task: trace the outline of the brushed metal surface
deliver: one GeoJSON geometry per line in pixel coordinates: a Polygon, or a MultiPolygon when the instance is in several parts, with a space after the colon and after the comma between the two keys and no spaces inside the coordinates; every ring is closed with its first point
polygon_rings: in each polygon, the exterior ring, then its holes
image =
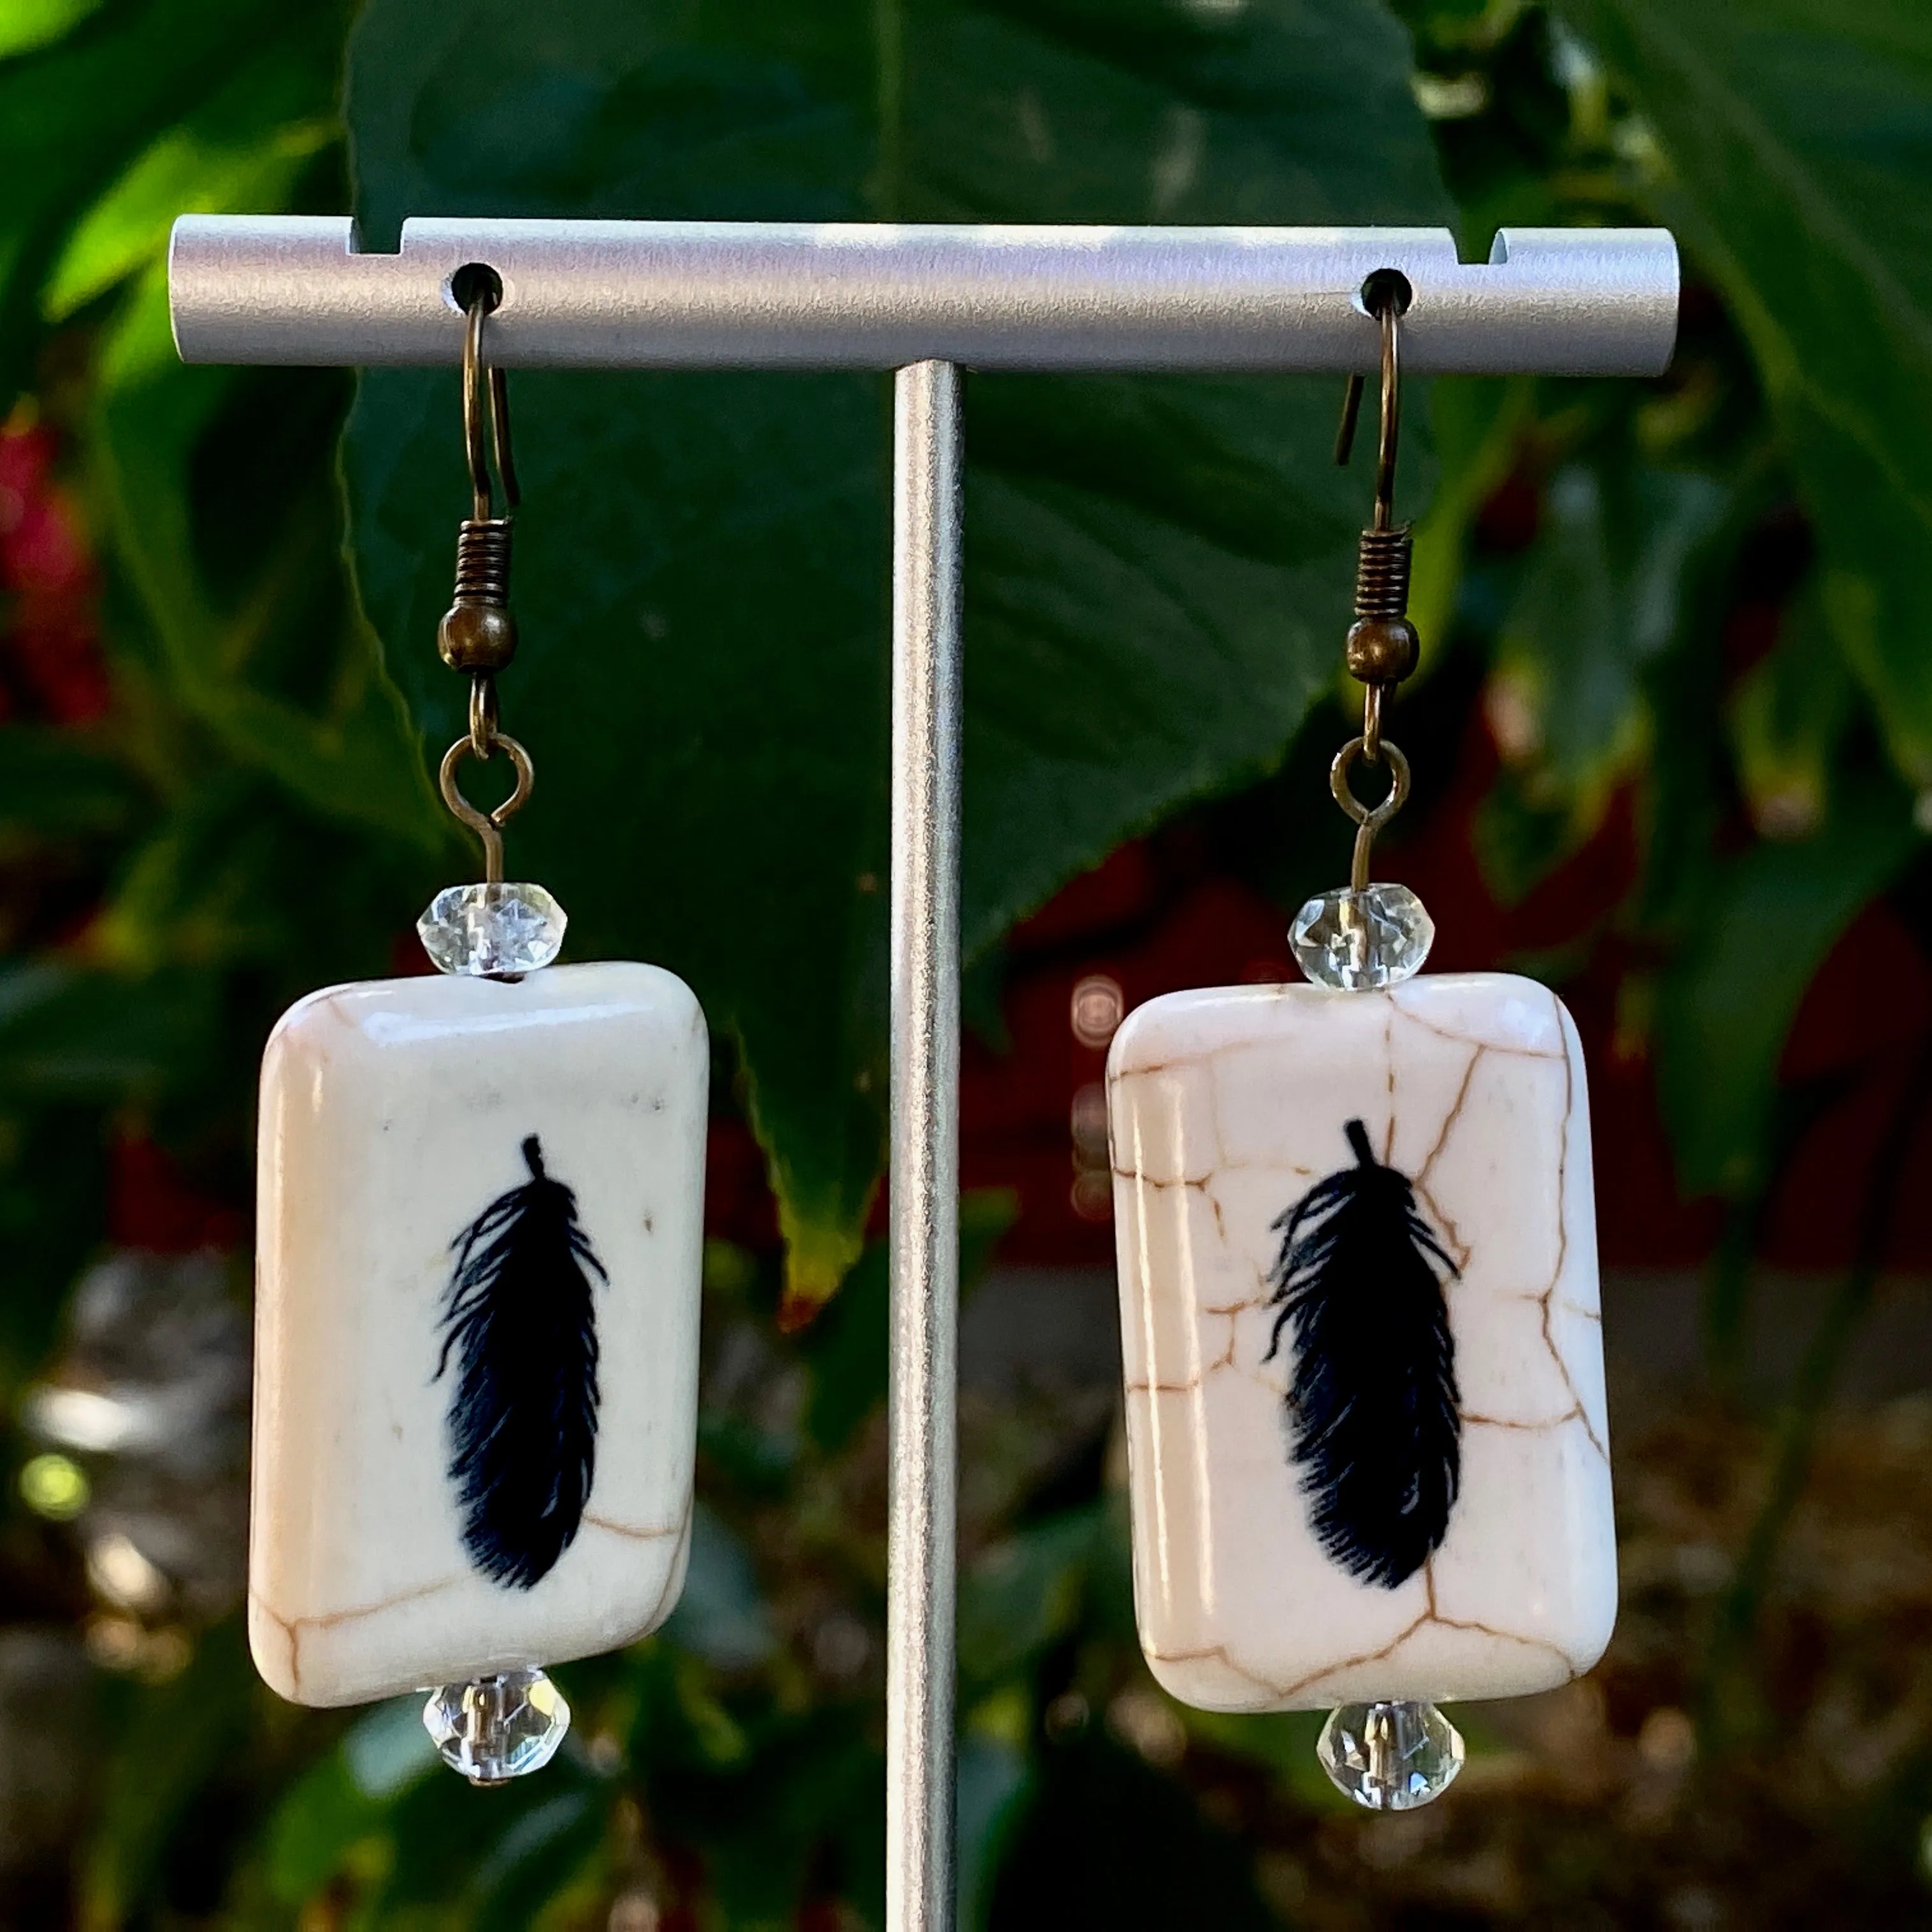
{"type": "Polygon", "coordinates": [[[962,439],[958,370],[928,361],[896,376],[891,776],[889,1504],[887,1614],[886,1932],[949,1932],[954,1918],[954,1688],[958,1321],[957,1256],[962,439]]]}
{"type": "Polygon", "coordinates": [[[1415,292],[1403,334],[1407,366],[1415,371],[1650,375],[1666,366],[1675,339],[1679,272],[1674,241],[1664,230],[1522,229],[1499,232],[1488,264],[1462,264],[1448,230],[983,226],[418,219],[405,224],[398,254],[360,254],[348,217],[183,215],[171,238],[170,294],[176,344],[187,362],[356,365],[454,363],[463,333],[448,277],[470,261],[494,268],[506,292],[490,328],[492,357],[508,367],[894,368],[932,358],[990,369],[1372,370],[1378,332],[1358,302],[1362,281],[1377,268],[1400,269],[1415,292]]]}

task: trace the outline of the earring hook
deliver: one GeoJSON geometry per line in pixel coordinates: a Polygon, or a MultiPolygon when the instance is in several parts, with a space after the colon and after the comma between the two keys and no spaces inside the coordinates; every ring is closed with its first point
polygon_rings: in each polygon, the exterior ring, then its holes
{"type": "MultiPolygon", "coordinates": [[[[1410,768],[1398,747],[1382,736],[1384,694],[1413,670],[1420,646],[1406,611],[1412,560],[1412,533],[1394,523],[1394,496],[1400,426],[1400,319],[1411,298],[1407,280],[1393,270],[1382,270],[1368,278],[1362,292],[1364,308],[1378,321],[1381,345],[1378,434],[1372,517],[1359,540],[1354,622],[1348,635],[1345,656],[1348,670],[1364,686],[1364,730],[1338,753],[1331,769],[1330,786],[1339,803],[1358,826],[1352,870],[1352,890],[1366,890],[1376,835],[1404,805],[1410,788],[1410,768]],[[1349,787],[1349,770],[1357,760],[1388,768],[1390,788],[1379,806],[1364,806],[1349,787]]],[[[1348,464],[1358,425],[1365,379],[1358,374],[1349,376],[1334,454],[1339,466],[1348,464]]]]}
{"type": "Polygon", "coordinates": [[[501,286],[493,274],[474,265],[458,274],[472,280],[464,302],[466,316],[461,372],[463,432],[472,488],[473,515],[459,526],[454,599],[438,625],[438,649],[444,662],[471,678],[468,731],[450,747],[439,769],[440,789],[452,814],[478,835],[484,847],[486,884],[499,885],[502,879],[502,829],[506,821],[527,801],[534,784],[532,763],[524,746],[500,728],[495,677],[514,657],[518,631],[508,605],[513,517],[520,502],[512,444],[506,376],[501,367],[486,363],[484,354],[484,320],[500,301],[501,286]],[[470,805],[456,782],[457,768],[466,754],[486,763],[499,747],[508,755],[515,780],[510,796],[487,813],[470,805]],[[502,514],[496,516],[490,460],[493,454],[502,501],[502,514]],[[487,390],[488,424],[487,442],[484,423],[487,390]]]}
{"type": "Polygon", "coordinates": [[[474,503],[474,520],[480,523],[493,520],[493,490],[482,425],[482,392],[487,386],[490,434],[507,519],[519,506],[520,496],[513,459],[506,375],[500,365],[485,364],[483,355],[484,318],[497,305],[498,296],[480,275],[467,302],[462,367],[463,426],[474,503]]]}
{"type": "MultiPolygon", "coordinates": [[[[1400,425],[1400,322],[1406,304],[1394,277],[1372,277],[1364,291],[1365,304],[1379,322],[1381,338],[1379,422],[1372,528],[1381,532],[1394,528],[1394,492],[1400,425]]],[[[1334,452],[1337,466],[1346,466],[1352,454],[1364,386],[1364,378],[1358,374],[1349,376],[1334,452]]]]}

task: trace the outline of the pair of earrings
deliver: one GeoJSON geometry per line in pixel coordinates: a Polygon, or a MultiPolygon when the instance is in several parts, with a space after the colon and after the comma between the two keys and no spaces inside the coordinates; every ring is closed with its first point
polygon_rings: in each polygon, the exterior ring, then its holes
{"type": "MultiPolygon", "coordinates": [[[[1363,535],[1348,668],[1365,686],[1364,727],[1334,761],[1334,795],[1358,826],[1351,885],[1305,904],[1290,935],[1310,986],[1204,989],[1160,998],[1130,1014],[1112,1042],[1108,1080],[1119,1250],[1136,1592],[1142,1644],[1156,1678],[1179,1700],[1216,1711],[1334,1708],[1318,1748],[1336,1783],[1374,1809],[1406,1809],[1447,1788],[1462,1746],[1435,1702],[1539,1691],[1587,1670],[1607,1642],[1616,1594],[1585,1075],[1574,1025],[1546,988],[1502,974],[1416,978],[1433,929],[1412,892],[1369,879],[1373,838],[1407,796],[1408,766],[1382,730],[1384,695],[1414,668],[1408,530],[1393,522],[1402,290],[1370,286],[1383,348],[1374,522],[1363,535]],[[1358,763],[1388,770],[1388,795],[1370,808],[1350,788],[1358,763]]],[[[515,649],[506,596],[515,485],[502,371],[484,368],[483,293],[468,304],[463,394],[475,514],[460,526],[455,601],[438,634],[444,660],[472,680],[469,729],[442,760],[444,800],[484,842],[485,880],[440,893],[418,926],[440,976],[334,988],[298,1002],[271,1036],[262,1072],[250,1643],[263,1677],[296,1702],[344,1705],[435,1682],[424,1718],[448,1762],[479,1784],[534,1770],[556,1749],[569,1715],[542,1666],[628,1643],[664,1620],[682,1587],[691,1521],[708,1040],[696,998],[670,973],[635,963],[555,966],[565,916],[545,891],[502,880],[502,825],[530,794],[531,760],[500,725],[494,680],[515,649]],[[501,751],[515,774],[511,797],[487,814],[464,800],[458,769],[501,751]],[[485,412],[505,501],[494,515],[485,412]]],[[[1338,457],[1345,460],[1362,387],[1352,382],[1338,457]]]]}

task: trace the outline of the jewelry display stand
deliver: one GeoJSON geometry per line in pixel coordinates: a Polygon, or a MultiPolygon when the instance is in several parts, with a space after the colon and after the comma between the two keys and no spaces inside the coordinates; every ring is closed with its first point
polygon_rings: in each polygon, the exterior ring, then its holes
{"type": "Polygon", "coordinates": [[[451,278],[472,264],[494,271],[503,292],[488,322],[488,360],[502,368],[868,370],[896,372],[891,778],[890,1532],[887,1622],[887,1924],[890,1932],[947,1932],[953,1921],[954,1610],[956,1462],[958,1030],[962,482],[960,370],[1374,374],[1382,333],[1361,293],[1370,276],[1390,271],[1407,283],[1402,352],[1411,373],[1654,376],[1668,365],[1676,334],[1679,266],[1672,238],[1662,230],[1507,230],[1486,265],[1462,264],[1447,229],[1064,227],[417,219],[404,224],[398,254],[362,254],[347,218],[189,216],[176,222],[170,250],[170,298],[176,346],[189,363],[458,365],[466,328],[451,278]]]}

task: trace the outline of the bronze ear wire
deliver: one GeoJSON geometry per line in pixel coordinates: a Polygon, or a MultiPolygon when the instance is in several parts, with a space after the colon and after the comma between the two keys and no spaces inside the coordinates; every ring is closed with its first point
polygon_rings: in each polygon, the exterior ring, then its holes
{"type": "Polygon", "coordinates": [[[512,454],[506,381],[502,368],[486,364],[483,352],[484,322],[500,298],[494,286],[479,275],[468,297],[462,366],[462,412],[466,457],[472,491],[472,514],[459,526],[454,599],[438,625],[438,650],[445,663],[471,677],[468,733],[451,746],[439,766],[440,790],[451,813],[477,834],[484,848],[486,884],[502,881],[502,824],[528,800],[533,787],[533,765],[524,746],[499,728],[495,676],[514,659],[518,638],[508,602],[513,519],[520,501],[512,454]],[[514,788],[506,801],[487,814],[471,805],[457,786],[456,771],[466,754],[486,762],[499,747],[508,756],[514,778],[514,788]],[[490,464],[492,453],[501,488],[502,514],[496,514],[490,464]],[[484,427],[486,392],[489,436],[486,449],[484,427]]]}
{"type": "MultiPolygon", "coordinates": [[[[1354,622],[1345,643],[1347,669],[1364,687],[1364,731],[1342,747],[1330,766],[1330,788],[1345,813],[1358,826],[1351,874],[1352,890],[1365,890],[1374,836],[1405,804],[1411,786],[1410,767],[1399,748],[1382,736],[1383,693],[1413,673],[1419,653],[1419,638],[1406,614],[1413,554],[1412,527],[1394,522],[1394,493],[1400,426],[1400,330],[1409,295],[1406,280],[1385,272],[1370,278],[1364,290],[1364,304],[1379,321],[1381,334],[1380,404],[1374,503],[1371,524],[1360,536],[1354,622]],[[1349,770],[1358,760],[1389,767],[1390,789],[1379,805],[1367,807],[1354,794],[1348,784],[1349,770]]],[[[1334,453],[1337,465],[1347,465],[1352,452],[1365,383],[1359,374],[1349,377],[1334,453]]]]}

